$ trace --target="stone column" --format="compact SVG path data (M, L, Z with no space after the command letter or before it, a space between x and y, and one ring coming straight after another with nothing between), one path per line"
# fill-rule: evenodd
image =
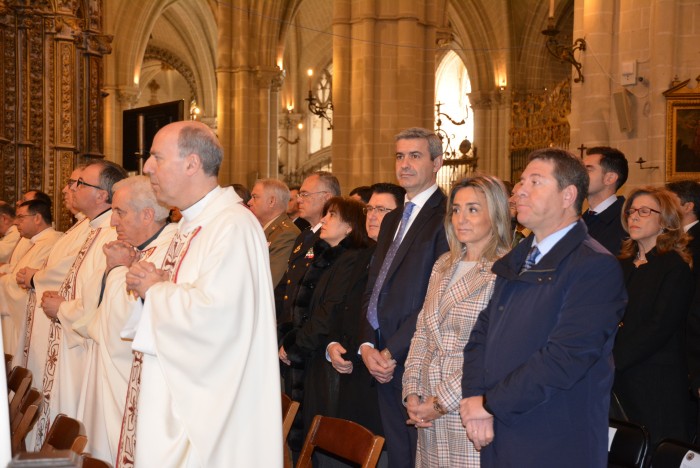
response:
M218 26L217 65L217 124L219 138L224 148L225 154L219 177L221 184L240 183L250 186L258 177L277 177L277 145L276 141L277 101L276 81L281 73L275 62L277 44L274 39L279 35L279 24L272 22L255 23L251 22L246 9L232 8L229 1L220 0L217 18ZM262 12L275 6L276 2L262 2L257 5Z
M576 0L575 5L573 38L585 37L587 44L587 52L577 53L582 63L583 83L572 83L572 107L570 116L571 132L570 148L575 148L582 143L589 147L596 145L608 145L610 138L609 128L611 120L611 97L612 89L608 71L618 69L614 64L614 31L615 3L603 0L590 1Z
M333 38L333 59L334 67L333 86L334 128L332 149L333 172L339 178L344 194L356 186L382 181L395 181L394 166L394 135L404 128L418 126L433 128L435 62L435 46L439 0L400 0L389 2L382 0L370 0L359 2L348 0L334 0Z

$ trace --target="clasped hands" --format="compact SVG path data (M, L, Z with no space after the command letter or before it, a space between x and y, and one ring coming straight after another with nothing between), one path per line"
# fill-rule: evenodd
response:
M127 290L131 291L137 294L140 298L144 299L147 291L153 284L169 280L168 274L166 271L156 268L154 264L150 262L142 261L137 263L132 264L126 276L126 282Z
M369 372L378 382L383 384L390 382L393 378L393 374L396 367L396 360L392 358L391 354L388 349L384 348L381 352L369 345L362 345L360 348L361 356L365 365Z
M491 443L494 437L493 419L493 415L486 411L484 407L484 399L483 395L479 395L462 399L460 403L460 414L462 422L466 429L468 438L472 441L476 450L480 450L484 447Z
M433 425L432 421L441 417L443 415L435 410L435 397L428 397L422 400L417 394L410 394L406 399L406 407L409 418L406 423L410 425L414 425L417 428L423 428L432 427Z

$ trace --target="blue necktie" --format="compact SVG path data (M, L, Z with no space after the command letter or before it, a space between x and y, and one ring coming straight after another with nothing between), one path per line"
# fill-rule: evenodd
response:
M529 252L523 265L521 268L520 273L521 273L530 269L534 266L537 257L541 254L537 246L533 246Z
M368 308L367 314L367 318L373 329L377 330L379 326L377 309L379 296L387 275L389 269L397 252L401 242L407 230L408 222L415 204L409 201L405 206L400 225L399 230L390 247L385 257L373 289Z

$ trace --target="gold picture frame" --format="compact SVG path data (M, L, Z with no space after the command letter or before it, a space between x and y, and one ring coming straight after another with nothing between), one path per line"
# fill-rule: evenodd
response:
M675 81L670 89L663 93L667 100L666 157L666 180L670 181L686 179L700 179L700 75L696 79L696 85L693 89L688 87L689 79L682 82Z

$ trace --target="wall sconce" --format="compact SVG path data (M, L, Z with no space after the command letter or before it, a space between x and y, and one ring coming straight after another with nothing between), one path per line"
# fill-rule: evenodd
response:
M643 167L643 164L647 163L645 162L648 162L641 157L634 163L638 163L640 165L640 169L645 170L659 169L659 166L655 166Z
M326 113L333 110L333 105L329 94L327 102L322 103L317 99L312 90L312 81L313 71L312 69L308 69L307 73L309 77L309 86L308 97L307 99L309 112L327 121L329 125L328 130L333 130L333 125L331 117Z
M291 140L282 135L278 136L278 139L286 143L291 145L295 145L299 143L300 137L298 131L301 131L303 128L303 122L299 121L296 126L297 130L297 135L295 139ZM291 117L294 108L293 104L287 104L287 114L286 119L283 125L286 130L290 130L294 125L294 123Z
M582 65L573 55L577 50L586 51L586 42L584 38L579 38L574 41L573 45L567 46L559 43L556 37L560 32L555 27L553 13L553 9L550 5L550 15L548 19L548 24L547 29L543 30L542 34L548 37L546 44L548 52L557 59L561 61L566 61L575 67L578 76L574 80L575 83L584 82L584 77L581 71Z

